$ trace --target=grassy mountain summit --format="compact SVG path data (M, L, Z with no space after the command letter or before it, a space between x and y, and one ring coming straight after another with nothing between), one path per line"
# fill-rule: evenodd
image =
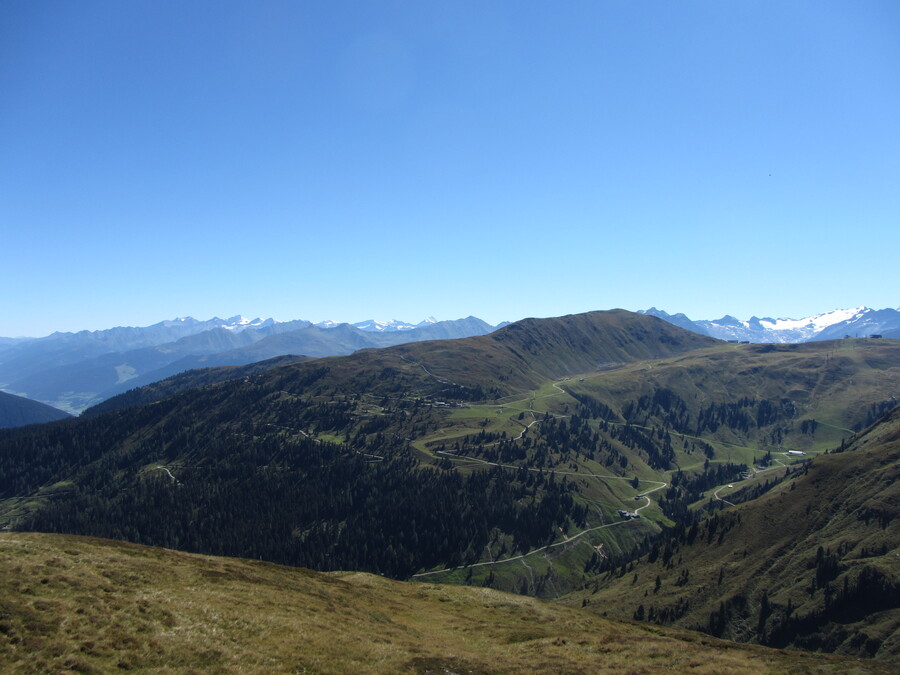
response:
M645 358L682 353L717 341L670 328L669 324L619 310L545 319L527 319L482 336L417 342L378 349L365 348L355 354L336 359L319 360L295 371L285 370L274 375L280 385L293 379L308 379L307 371L316 373L316 380L336 392L342 390L359 391L404 390L408 393L448 394L448 388L457 385L449 394L463 393L471 397L491 393L502 395L537 387L547 380L605 365L623 363ZM91 415L135 401L159 400L162 394L185 390L188 382L209 383L229 372L220 368L207 377L198 369L142 388L126 397L117 397L88 410ZM316 329L321 332L340 332L340 328ZM248 365L246 373L265 368ZM421 330L442 328L438 325Z
M609 310L545 319L525 319L506 326L490 334L456 342L442 342L400 346L397 352L427 364L434 373L470 386L493 386L506 394L537 387L549 380L594 370L600 367L674 355L717 344L716 340L693 334L663 322L622 310Z
M876 657L900 663L900 488L900 411L898 407L877 423L854 437L841 452L820 456L765 495L729 509L690 528L680 528L625 571L611 572L571 598L572 603L586 602L611 615L632 617L688 628L701 629L718 636L780 647L790 646Z
M506 326L487 335L466 338L412 343L376 350L362 350L346 357L320 360L299 366L296 370L273 373L275 377L284 376L282 382L316 372L316 382L334 392L403 393L481 401L525 392L541 386L549 380L595 369L644 359L675 355L716 344L716 340L693 334L651 317L645 317L622 310L612 310L544 319L526 319Z
M74 536L0 533L0 564L7 573L0 578L0 666L7 673L54 672L107 672L136 669L162 672L475 673L650 673L663 669L701 673L887 673L880 664L731 644L710 638L604 619L582 611L489 589L398 582L362 573L319 573L249 560L191 555L155 548Z

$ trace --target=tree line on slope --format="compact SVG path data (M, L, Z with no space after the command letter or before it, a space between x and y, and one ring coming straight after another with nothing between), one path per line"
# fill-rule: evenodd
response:
M531 476L520 477L500 468L464 475L455 470L421 466L411 454L406 436L429 428L434 410L415 401L381 399L377 414L360 415L354 397L300 397L283 392L253 391L252 382L211 388L200 395L188 393L151 405L94 418L7 434L0 438L0 497L30 496L43 487L41 503L19 519L16 528L102 536L196 552L255 558L325 570L356 569L402 578L420 570L476 562L489 541L504 536L516 553L544 545L574 524L583 526L584 509L573 500L574 484ZM310 438L303 430L329 431L346 439L342 445Z

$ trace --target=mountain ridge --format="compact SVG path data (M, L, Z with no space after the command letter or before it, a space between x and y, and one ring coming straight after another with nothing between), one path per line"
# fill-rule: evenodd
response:
M450 321L426 322L406 330L365 331L345 323L323 328L302 320L283 322L247 320L239 316L224 322L218 319L201 322L188 318L154 324L145 335L139 329L111 329L105 332L84 332L77 334L56 334L44 339L15 343L0 351L0 386L9 391L75 413L110 397L193 368L245 364L289 354L315 357L346 354L359 349L388 346L410 341L464 337L490 332L494 327L474 317Z
M40 424L70 418L68 413L39 402L0 391L0 429L19 427L34 424Z
M794 343L818 340L827 340L848 337L866 337L877 334L886 337L900 337L900 310L889 308L877 310L861 306L848 309L838 309L799 319L760 317L754 316L744 321L727 314L718 320L692 320L682 313L671 315L654 307L638 312L657 317L691 331L725 340L746 341L757 343Z

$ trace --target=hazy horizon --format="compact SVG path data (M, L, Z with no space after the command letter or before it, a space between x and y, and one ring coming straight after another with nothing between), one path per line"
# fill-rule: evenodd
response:
M91 332L123 327L133 327L142 328L168 321L189 318L202 322L217 318L223 321L238 317L252 321L258 319L265 321L271 319L279 323L300 320L318 324L331 321L337 324L355 324L374 320L379 322L402 321L414 325L433 317L438 322L459 320L473 316L493 326L505 323L511 323L528 318L549 318L564 315L562 314L540 315L531 315L493 321L471 314L454 317L436 317L431 314L413 317L392 316L388 317L373 316L350 318L346 319L297 317L272 317L239 313L219 316L202 316L198 317L176 316L162 318L141 325L117 324L67 329L55 329L46 334L36 335L0 335L0 337L13 339L46 337L55 333L75 333L87 330ZM756 313L745 316L729 315L746 322L752 318L792 319L796 320L824 314L836 310L854 309L852 307L827 309L804 316L778 316L768 313ZM655 307L671 315L686 314L692 321L715 320L724 318L728 313L716 316L692 316L680 310L662 307ZM857 305L857 307L866 306L873 310L894 309L900 311L900 307L874 307L867 305ZM585 310L585 312L627 308L610 307ZM631 312L641 312L654 308L646 307L638 309L626 309Z

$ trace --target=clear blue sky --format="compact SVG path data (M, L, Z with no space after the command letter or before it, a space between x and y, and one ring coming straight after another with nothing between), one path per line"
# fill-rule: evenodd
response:
M5 280L0 309L0 335L43 335L53 331L144 325L175 316L252 315L281 319L454 318L473 314L490 322L611 308L642 309L652 305L696 318L761 315L799 317L839 307L900 305L900 3L826 0L512 2L265 2L5 0L0 6L0 262Z

